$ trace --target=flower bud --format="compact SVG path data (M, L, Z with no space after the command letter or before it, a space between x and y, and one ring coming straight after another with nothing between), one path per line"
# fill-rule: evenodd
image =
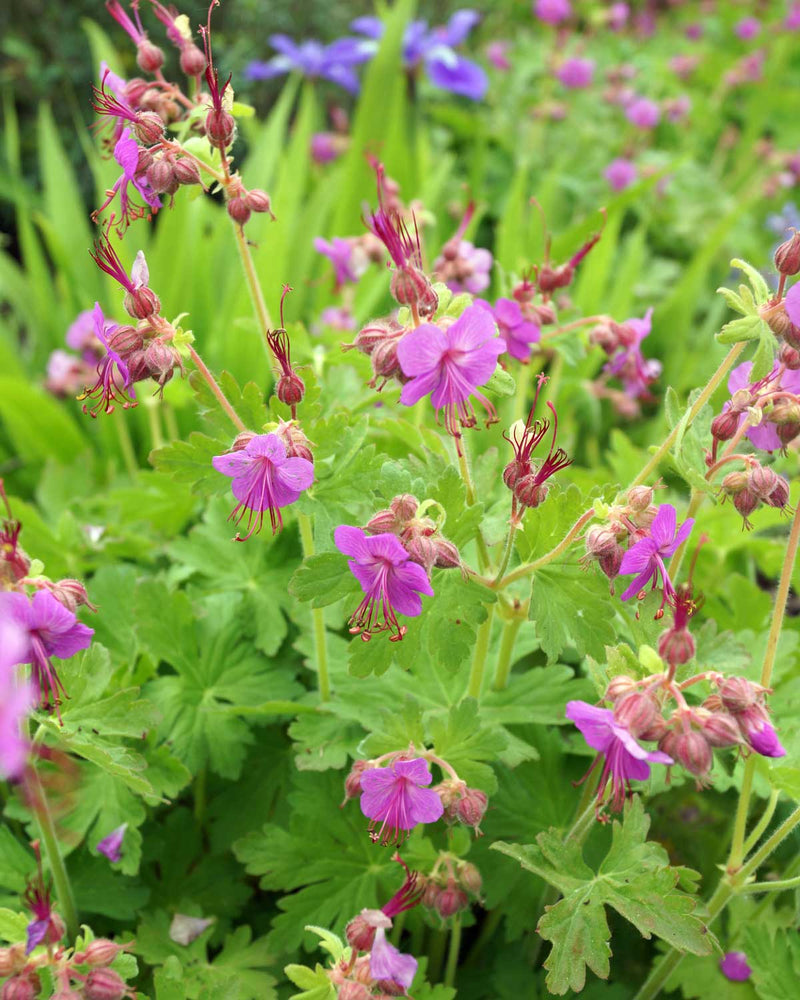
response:
M38 977L33 971L28 973L8 979L3 985L0 995L1 1000L33 1000L40 995L41 985Z
M147 285L127 292L123 301L123 306L130 316L139 320L146 319L159 313L161 306L158 296Z
M372 516L365 526L365 530L371 534L396 533L399 527L397 518L391 509L382 509Z
M782 303L764 309L761 314L772 331L777 337L787 339L787 333L790 344L793 340L792 323Z
M378 345L388 338L393 338L407 331L392 319L375 320L360 330L352 344L343 345L343 350L356 349L369 356Z
M438 794L442 802L444 809L444 817L446 821L451 823L456 820L458 803L461 798L468 788L464 781L447 778L432 789Z
M436 555L435 557L434 566L438 568L456 568L461 566L461 561L460 554L457 547L451 542L437 535L434 539Z
M119 355L123 360L133 352L142 349L144 342L143 334L140 331L129 325L121 325L109 336L109 345L113 351Z
M711 431L714 438L721 441L726 441L732 439L736 433L739 425L740 414L732 408L729 409L717 415L711 422Z
M151 89L150 83L146 79L134 77L126 82L124 88L124 93L125 101L133 108L140 108L143 96Z
M457 865L456 872L461 885L467 892L475 895L479 894L482 887L482 878L478 869L475 865L469 862L463 861Z
M345 934L347 940L351 947L359 951L370 951L372 947L374 940L376 928L375 924L368 921L363 914L359 914L346 925ZM391 922L387 916L386 920L391 924Z
M274 221L275 217L271 210L271 201L269 195L261 189L252 189L244 196L248 207L254 212L261 213L268 213Z
M175 366L180 364L180 356L176 350L167 343L159 338L155 338L149 342L144 351L144 358L148 375L162 387L172 378Z
M234 197L227 202L226 209L230 217L241 226L245 225L251 216L251 210L248 206L245 197Z
M113 969L102 967L90 969L83 988L86 1000L122 1000L129 992L123 979Z
M305 384L298 374L293 371L291 373L282 375L278 381L275 389L275 393L281 403L290 406L295 406L301 402L305 393Z
M761 695L761 689L742 676L732 676L724 679L719 685L718 694L725 708L734 715L745 710L758 702Z
M546 499L550 488L544 483L537 482L537 477L535 472L531 472L519 478L515 484L513 492L518 502L527 508L535 508L542 504Z
M770 506L782 509L788 506L790 496L789 489L789 485L785 478L781 476L777 476L775 485L769 496L763 501Z
M756 464L750 468L748 476L748 486L757 497L762 501L766 501L777 485L778 475L771 467Z
M796 335L796 344L794 341L785 343L780 350L778 357L778 363L793 371L800 370L800 328L792 326L793 336Z
M615 579L619 572L624 555L624 551L620 546L613 553L599 557L598 563L603 573L611 580Z
M133 383L144 380L149 377L149 369L145 358L145 354L144 350L130 352L125 358L125 362L128 368L130 379Z
M661 714L656 714L649 726L641 731L638 735L639 740L647 742L651 741L656 742L660 740L664 735L667 729L667 724Z
M174 175L179 185L193 185L202 183L199 168L193 159L186 157L180 157L175 160L173 164Z
M752 749L763 756L772 757L780 757L785 756L786 752L769 720L768 712L762 705L753 705L737 715L736 719L742 735Z
M592 328L588 336L589 343L599 347L610 356L617 350L620 345L619 339L614 329L615 324L605 321Z
M339 1000L371 1000L373 995L366 985L350 980L346 980L339 986L337 996Z
M604 700L615 702L619 699L637 690L637 682L629 676L625 675L617 675L610 679L608 686L604 695Z
M164 53L158 46L151 42L145 37L137 44L137 53L136 62L140 69L147 73L155 73L164 65Z
M700 719L702 733L711 747L720 748L726 748L739 744L741 740L739 727L734 717L726 712L707 712L702 708L696 713Z
M102 938L97 938L90 942L84 950L82 959L83 963L93 966L103 966L110 965L120 953L126 950L130 945L120 945L110 940Z
M747 519L760 505L760 500L749 488L745 488L733 497L733 502L736 509L745 520L745 526L749 525Z
M146 171L146 179L153 191L159 194L174 194L180 185L175 172L175 163L171 157L163 156L153 160L151 164Z
M24 944L18 943L10 946L0 948L0 978L10 976L19 971L24 967L27 961Z
M547 294L557 289L567 287L572 281L574 274L574 270L569 264L565 264L556 268L544 264L538 273L537 280L538 287L541 292Z
M616 700L614 707L614 716L616 721L627 729L632 735L637 736L643 731L648 729L659 712L658 705L650 694L637 691L633 691Z
M505 485L509 490L513 490L518 480L523 473L521 470L521 465L514 459L506 465L503 471L502 477Z
M676 761L682 765L686 770L698 777L706 775L711 768L712 760L712 752L708 742L704 735L694 730L690 730L677 733L674 743L674 751L672 755Z
M674 728L668 728L662 735L658 742L658 750L664 752L674 760L676 760L676 752L677 734Z
M144 111L137 114L136 120L133 124L133 131L137 140L147 146L151 146L159 143L164 134L164 123L161 117L158 113L150 111Z
M593 525L586 531L585 542L586 550L587 554L596 557L607 556L613 554L619 546L616 534L609 527L598 525Z
M458 888L453 879L448 879L447 886L441 890L436 901L435 908L442 918L446 919L451 916L465 909L469 904L469 899L466 893L462 889Z
M442 889L439 885L430 880L425 887L421 900L421 904L428 909L432 909L436 908L437 902Z
M657 649L659 654L670 666L675 667L687 663L694 657L696 648L694 639L688 629L672 627L663 632L659 638Z
M223 109L219 111L213 108L208 113L205 120L205 134L210 144L216 148L225 149L231 144L235 131L235 120L231 114Z
M48 588L54 597L68 610L74 613L79 606L86 606L92 611L98 610L89 600L86 588L80 581L69 578L65 578L53 584Z
M274 432L280 439L284 445L288 457L299 457L313 463L312 444L297 423L293 421L280 421L278 426Z
M368 760L358 759L354 762L344 782L345 792L345 799L342 806L349 800L357 797L362 793L361 780L361 776L365 770L371 769L373 767Z
M188 76L195 77L199 76L205 71L206 65L206 60L204 54L200 48L192 42L185 42L181 48L179 60L180 67L183 73Z
M781 275L790 276L796 275L800 270L800 233L794 232L792 236L778 247L775 253L774 258L775 267Z
M437 548L434 539L428 536L420 535L414 535L405 542L405 547L410 559L423 567L429 575L435 563L437 552Z
M627 496L627 504L633 511L640 512L644 512L650 507L653 502L654 491L652 487L642 486L636 486L629 490Z
M438 305L438 297L426 275L419 269L411 265L407 265L394 271L391 281L391 292L396 301L402 305L410 306L414 305L421 317L426 318L434 314Z
M369 384L374 387L378 381L382 379L382 386L389 379L402 372L397 353L397 346L400 338L394 338L385 340L375 346L370 355L373 373L373 378Z
M525 316L540 326L552 325L556 320L556 315L554 309L547 303L532 304L527 310L524 310Z
M473 829L476 834L480 834L479 825L486 811L488 800L487 795L479 789L467 788L465 792L456 805L456 816L459 821Z

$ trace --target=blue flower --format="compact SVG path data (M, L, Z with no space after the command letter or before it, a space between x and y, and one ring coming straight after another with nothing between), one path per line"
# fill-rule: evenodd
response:
M474 11L466 9L454 12L446 25L430 29L426 21L413 21L407 26L403 40L403 59L405 68L412 71L424 64L430 81L437 87L474 100L481 100L485 95L488 85L488 79L484 70L477 64L459 55L455 50L467 37L480 19L480 15ZM384 27L380 19L373 17L360 17L351 22L351 29L373 40L372 52L377 51L377 42L382 36Z
M270 36L269 42L278 54L267 62L253 61L245 68L245 77L254 80L267 79L296 70L309 78L324 78L341 86L352 93L358 93L359 82L353 67L370 59L374 53L373 44L359 38L342 38L326 46L315 40L296 43L286 35L277 34Z

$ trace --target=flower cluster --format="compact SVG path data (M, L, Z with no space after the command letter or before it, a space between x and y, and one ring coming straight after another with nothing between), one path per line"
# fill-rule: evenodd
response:
M614 395L609 395L624 415L633 416L638 415L638 402L653 400L649 388L661 374L661 364L658 360L644 358L641 348L642 342L651 332L652 309L648 309L643 318L631 318L620 324L609 319L600 323L590 331L589 341L603 350L609 358L603 370L605 379L616 378L623 384L624 402L619 401ZM602 382L597 389L599 395L608 395Z
M456 232L444 245L433 266L434 278L443 282L455 293L467 293L476 295L488 288L493 259L490 251L483 248L475 247L473 243L462 238L474 213L474 203L470 203Z
M762 451L771 452L783 449L800 434L800 370L791 368L783 362L778 364L763 378L755 382L749 381L753 362L744 362L732 371L727 385L732 398L725 403L721 413L713 420L711 429L714 440L712 460L716 458L716 446L722 441L740 440L742 431L754 446Z
M419 882L423 889L421 904L445 920L466 909L470 904L470 895L475 896L479 899L482 886L482 877L477 867L472 863L456 857L448 852L440 852L432 870L429 874L420 877Z

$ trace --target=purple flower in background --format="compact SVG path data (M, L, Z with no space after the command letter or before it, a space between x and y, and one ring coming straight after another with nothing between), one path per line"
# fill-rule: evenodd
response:
M651 100L643 97L636 98L627 105L625 112L628 121L636 127L643 130L648 130L653 128L658 124L660 117L660 110L658 104Z
M486 56L490 63L497 69L505 72L511 69L511 63L508 57L508 53L511 47L511 43L505 40L496 40L489 43L486 47Z
M762 756L773 758L784 757L786 753L770 720L766 707L759 702L733 714L744 739L752 749Z
M500 335L505 341L507 349L509 355L521 361L529 360L531 353L531 345L540 341L541 333L540 327L536 323L524 318L519 302L506 298L499 298L493 307L483 300L476 300L475 304L481 306L491 313L497 325Z
M800 3L793 3L789 9L783 23L784 27L788 30L796 31L800 29Z
M752 974L752 970L747 961L747 957L744 952L737 951L733 952L727 952L719 962L719 967L724 976L729 980L735 982L742 982L748 980Z
M800 371L787 370L783 371L777 366L763 379L757 383L750 383L750 375L752 368L752 362L746 362L733 369L728 379L728 389L732 394L744 390L754 397L763 394L780 390L795 394L800 394ZM763 419L760 424L748 428L745 433L748 438L756 448L769 452L779 450L784 446L777 432L775 425ZM748 418L747 409L742 409L739 415L739 425ZM723 407L723 413L732 407L729 400ZM787 306L787 313L794 324L792 316Z
M0 624L0 777L4 780L15 780L20 778L25 768L30 748L27 740L22 736L22 722L37 701L32 685L16 676L15 666L23 661L26 642L22 629L12 622L3 620Z
M639 540L625 552L619 571L620 576L636 574L634 579L621 596L622 601L627 600L636 594L652 581L653 590L657 587L660 577L663 582L664 601L675 592L664 563L665 559L671 557L690 534L695 520L689 517L676 532L677 517L675 508L669 504L661 504L651 525L649 535Z
M268 40L278 54L268 61L251 61L245 69L244 74L250 80L269 79L295 70L312 79L321 78L337 84L352 93L358 93L359 81L353 67L370 59L374 53L373 48L357 38L342 38L326 46L315 40L309 40L298 44L284 34L273 34Z
M472 295L476 295L485 290L490 284L490 276L493 260L491 252L487 249L474 246L472 242L460 239L458 242L449 241L448 246L452 255L449 259L441 256L434 262L434 274L446 283L447 287L456 294L466 292Z
M735 33L741 40L750 40L756 37L760 32L762 27L761 22L755 17L749 16L740 20L735 27Z
M75 319L68 329L65 337L66 345L73 350L83 354L88 351L92 358L94 358L93 348L97 350L101 346L98 342L95 331L95 310L83 310ZM104 332L108 338L118 325L111 320L104 318Z
M368 262L365 254L357 254L354 242L348 238L334 237L330 242L318 236L313 242L318 253L328 257L334 268L335 281L337 288L349 282L357 282L366 269Z
M403 40L403 58L406 69L413 72L423 65L432 84L437 87L474 100L481 100L485 95L488 85L488 79L484 70L477 64L459 55L454 49L464 42L481 17L476 11L464 9L454 12L446 25L430 29L426 21L413 21L406 29ZM350 25L353 30L373 40L374 51L378 48L375 43L383 36L384 26L379 18L366 16L355 19Z
M652 307L643 318L630 318L620 325L622 344L619 349L605 366L604 371L608 374L618 377L622 383L625 393L632 399L651 399L648 386L657 379L661 372L661 364L658 360L644 358L641 352L641 343L651 332Z
M609 779L613 787L610 802L613 811L622 810L628 784L632 780L645 781L650 775L649 763L674 764L673 759L661 751L649 751L640 745L628 730L616 721L612 710L600 708L581 701L569 701L566 707L566 717L575 723L589 746L599 752L604 758L604 764L598 788L597 799L601 804Z
M784 204L779 212L770 214L767 218L766 225L769 231L783 240L788 230L795 229L800 230L800 211L796 205L792 202L788 202Z
M340 331L353 331L356 327L356 323L355 318L349 310L345 307L330 306L323 309L320 315L320 322L324 325Z
M603 175L606 180L614 191L623 191L637 180L638 172L638 168L634 162L626 158L619 157L614 159L605 170Z
M402 842L418 823L435 823L444 813L441 797L428 787L433 779L427 761L421 757L410 760L396 760L384 767L376 767L365 770L361 776L362 793L360 803L362 813L371 820L370 828L372 841L385 844ZM373 538L390 537L397 539L393 536L373 536Z
M310 146L311 155L313 160L320 165L335 161L345 152L350 142L349 137L337 132L317 132L312 135Z
M397 613L412 617L420 615L422 608L420 594L433 595L433 590L423 567L410 559L409 555L396 535L385 533L369 536L359 528L341 525L335 529L334 538L337 548L350 558L347 565L366 595L350 619L352 634L360 633L367 642L374 633L388 630L392 641L401 639L407 629L397 621Z
M370 974L373 979L383 982L391 982L404 991L410 988L417 971L418 963L415 957L409 954L403 954L386 939L386 933L384 927L378 927L376 931L374 940L369 959Z
M684 119L691 109L691 100L687 95L683 95L676 98L671 99L665 102L664 108L667 120L673 123L677 123Z
M569 0L535 0L533 7L533 13L540 20L552 25L556 25L569 18L573 12Z
M127 821L115 829L104 838L97 843L96 848L102 854L112 863L118 863L121 859L122 853L121 851L124 837L128 827Z
M273 533L282 528L281 509L295 502L303 491L312 485L314 477L313 463L304 458L287 456L286 447L276 433L253 435L243 448L212 458L212 465L219 472L232 478L231 488L237 503L228 519L239 524L246 516L248 531L244 539L237 533L236 540L245 541L263 526L264 514L268 509Z
M620 31L624 29L630 15L630 7L627 3L621 2L612 3L607 12L608 24L609 28L613 31Z
M111 337L117 326L107 332L107 322L98 303L95 303L93 314L95 336L107 352L96 367L97 379L93 387L84 389L78 400L95 399L95 405L91 408L84 404L83 411L95 418L101 408L107 413L113 412L116 403L121 401L123 408L129 408L136 405L136 396L131 384L131 376L128 366L111 346Z
M495 407L476 389L488 381L495 369L498 356L506 351L505 341L498 336L493 320L484 307L475 304L464 311L460 318L445 330L431 324L423 324L402 338L397 347L397 355L402 371L410 379L403 387L400 399L402 404L411 406L430 393L432 404L437 411L444 410L446 429L456 438L460 438L459 421L465 426L474 426L476 419L470 396L474 394L487 411L491 421L496 419Z
M39 707L46 708L55 707L57 713L61 695L65 692L50 658L54 656L65 660L89 646L94 630L79 622L73 612L68 610L46 590L40 590L30 599L24 594L16 592L0 592L0 619L18 628L22 636L23 646L17 662L32 665L32 680L37 692Z
M555 72L555 75L563 85L569 88L576 89L588 87L592 82L595 65L594 60L575 57L571 57L564 60Z
M41 943L57 943L64 935L64 924L53 910L49 887L45 887L37 850L37 859L39 863L38 875L29 883L23 897L26 905L35 918L28 923L27 927L25 955L29 955Z

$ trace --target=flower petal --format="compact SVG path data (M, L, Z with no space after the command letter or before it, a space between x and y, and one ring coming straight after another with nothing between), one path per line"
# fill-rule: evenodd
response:
M402 953L387 941L384 928L377 928L369 959L370 974L373 979L393 982L405 991L409 989L416 975L418 963L414 956Z
M397 348L397 356L403 373L410 377L424 375L439 368L444 354L450 345L447 337L439 328L429 324L423 324L400 339Z
M566 717L572 721L580 731L589 746L601 752L606 752L615 738L611 726L613 719L613 712L608 709L604 709L594 706L582 701L569 701L566 707Z
M371 553L367 543L367 537L362 529L345 525L340 525L334 531L334 542L339 551L360 561L368 561L371 557Z

